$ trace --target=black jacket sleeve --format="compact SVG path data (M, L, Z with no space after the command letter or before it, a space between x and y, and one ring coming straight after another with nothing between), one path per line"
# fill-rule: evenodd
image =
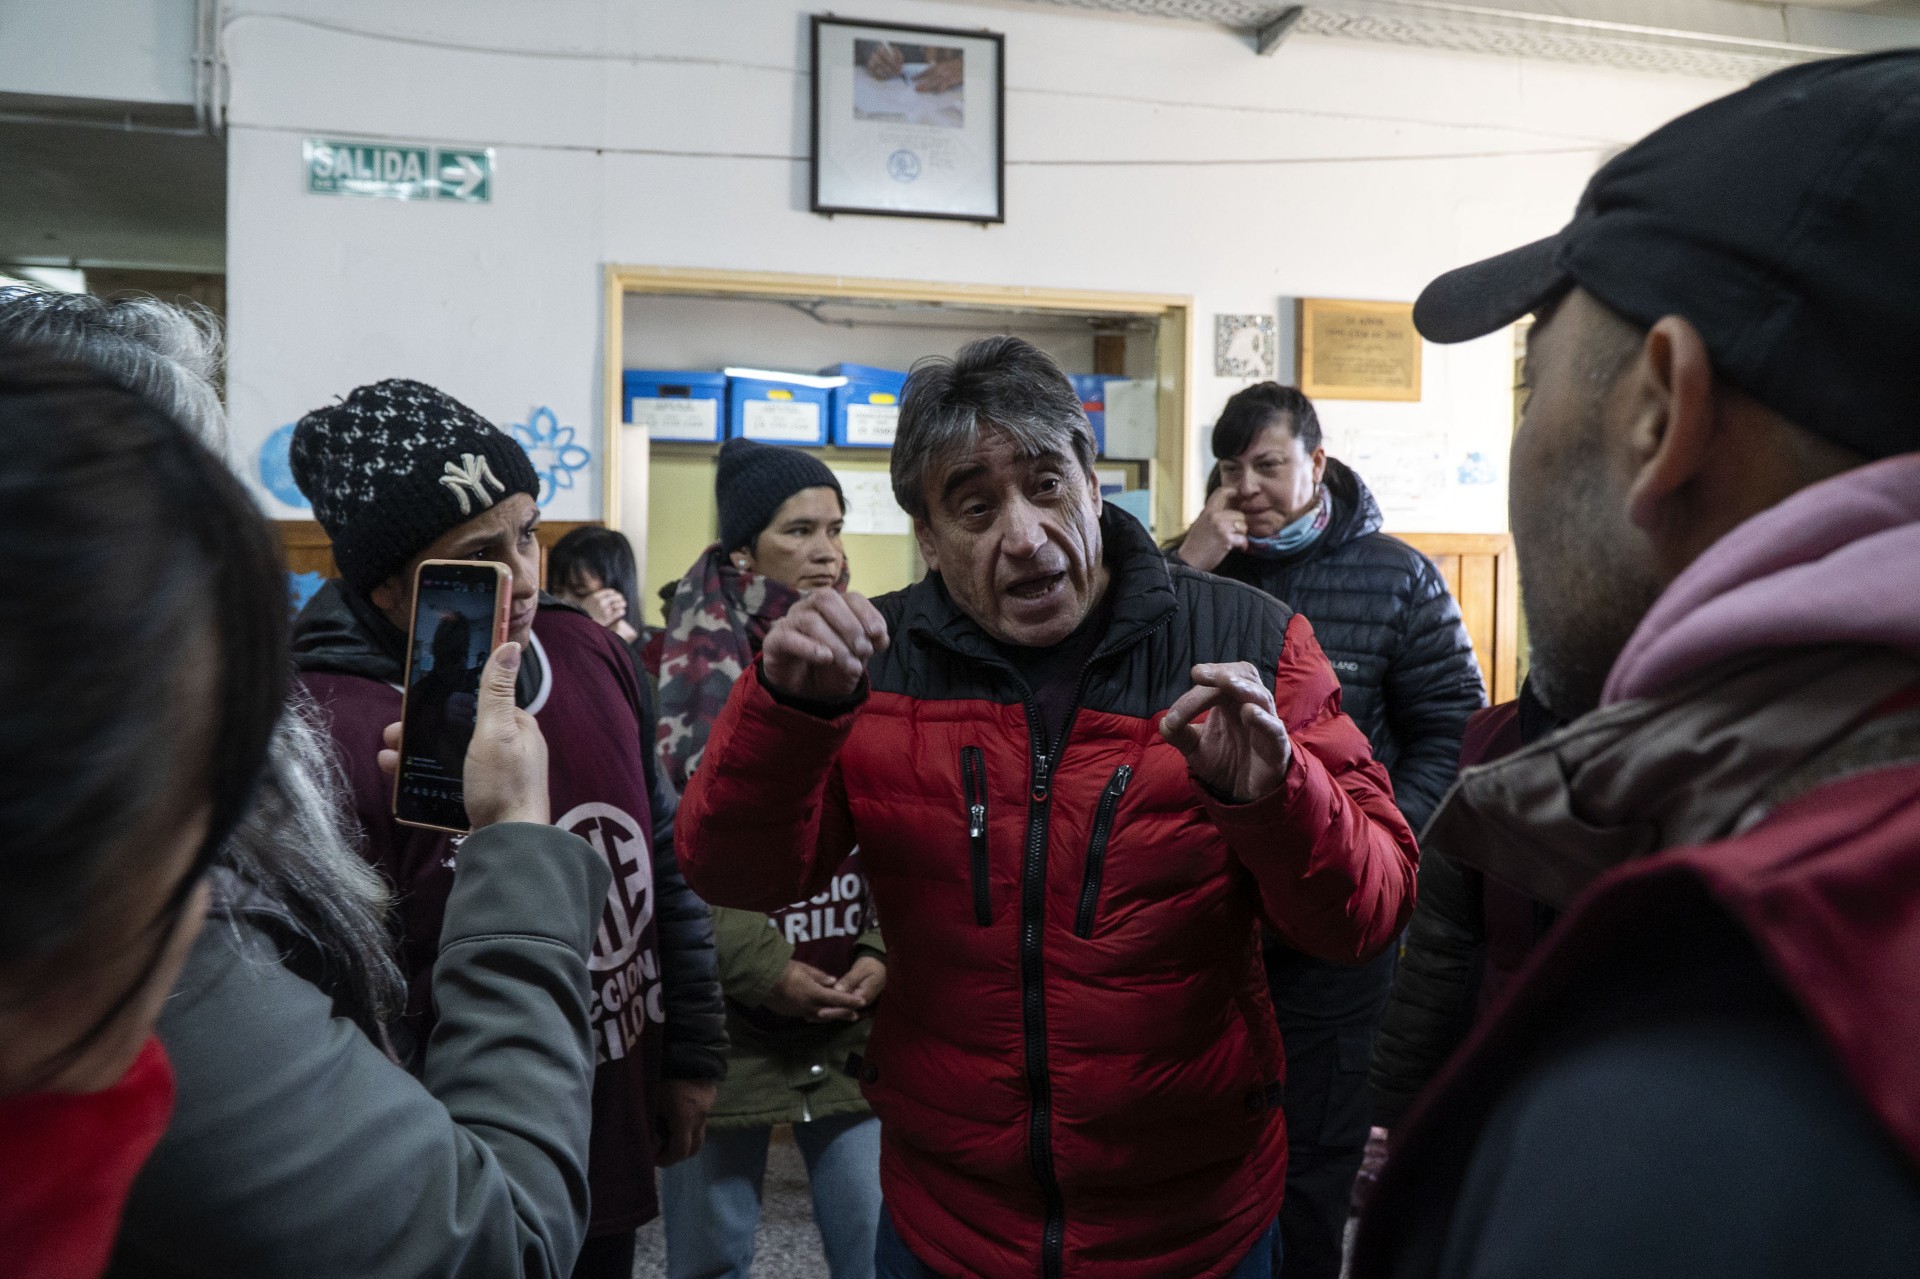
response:
M666 1019L665 1023L663 1074L670 1079L717 1080L725 1075L729 1043L711 909L688 886L679 869L674 844L678 798L657 765L655 751L657 711L643 670L639 674L642 703L641 728L653 826L652 857Z
M1432 848L1423 851L1417 881L1417 902L1375 1045L1371 1068L1375 1124L1391 1128L1461 1044L1472 1027L1485 958L1484 910L1479 877Z
M212 1275L344 1275L425 1279L568 1276L587 1227L590 1101L595 1055L589 1032L589 954L611 877L605 861L581 839L551 827L509 824L482 829L463 844L431 982L439 1018L426 1050L423 1078L412 1077L332 1007L330 997L279 963L280 947L248 918L210 917L160 1018L158 1033L174 1068L177 1100L168 1131L132 1188L109 1274L141 1279Z
M1486 704L1485 686L1458 605L1430 560L1416 553L1418 565L1410 597L1401 613L1401 638L1384 674L1382 691L1385 715L1399 751L1390 771L1396 802L1417 835L1422 831L1456 776L1461 743L1468 719Z

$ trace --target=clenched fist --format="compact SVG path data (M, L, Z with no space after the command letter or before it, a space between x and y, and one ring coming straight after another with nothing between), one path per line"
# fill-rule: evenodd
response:
M771 627L762 648L763 678L773 690L800 700L830 703L848 701L858 691L870 658L888 648L889 638L885 621L871 603L858 593L819 589L805 596Z

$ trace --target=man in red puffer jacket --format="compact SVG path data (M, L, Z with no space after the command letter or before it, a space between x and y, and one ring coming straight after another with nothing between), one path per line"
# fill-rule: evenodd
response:
M1257 920L1313 956L1359 963L1391 944L1413 906L1415 844L1363 735L1340 711L1339 686L1306 621L1261 592L1168 562L1133 517L1100 506L1090 429L1068 381L1047 356L1019 339L997 336L916 370L905 391L891 477L932 572L919 584L873 602L827 590L811 594L768 633L760 662L736 683L680 809L681 864L697 892L716 904L767 911L820 890L856 843L889 934L889 985L860 1074L883 1130L881 1276L1265 1277L1274 1274L1287 1142L1278 1110L1284 1068L1258 952Z

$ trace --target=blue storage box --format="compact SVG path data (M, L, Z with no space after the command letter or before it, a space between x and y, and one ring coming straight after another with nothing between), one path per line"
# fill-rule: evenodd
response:
M1083 410L1088 418L1096 440L1096 454L1103 455L1105 451L1105 387L1108 382L1127 380L1116 375L1086 374L1070 374L1069 378L1081 400Z
M797 446L824 446L828 441L832 390L845 384L845 377L807 375L759 369L728 368L729 436Z
M623 421L646 426L650 440L714 443L724 438L727 377L713 372L641 370L624 370Z
M862 448L891 448L896 434L900 399L906 378L906 373L871 366L843 363L822 370L822 374L844 377L847 383L832 392L832 441L836 446Z

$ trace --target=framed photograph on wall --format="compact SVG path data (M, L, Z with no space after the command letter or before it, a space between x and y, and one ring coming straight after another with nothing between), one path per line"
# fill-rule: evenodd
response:
M1001 34L814 16L812 22L811 209L816 212L928 217L991 223L1004 222L1004 38Z

